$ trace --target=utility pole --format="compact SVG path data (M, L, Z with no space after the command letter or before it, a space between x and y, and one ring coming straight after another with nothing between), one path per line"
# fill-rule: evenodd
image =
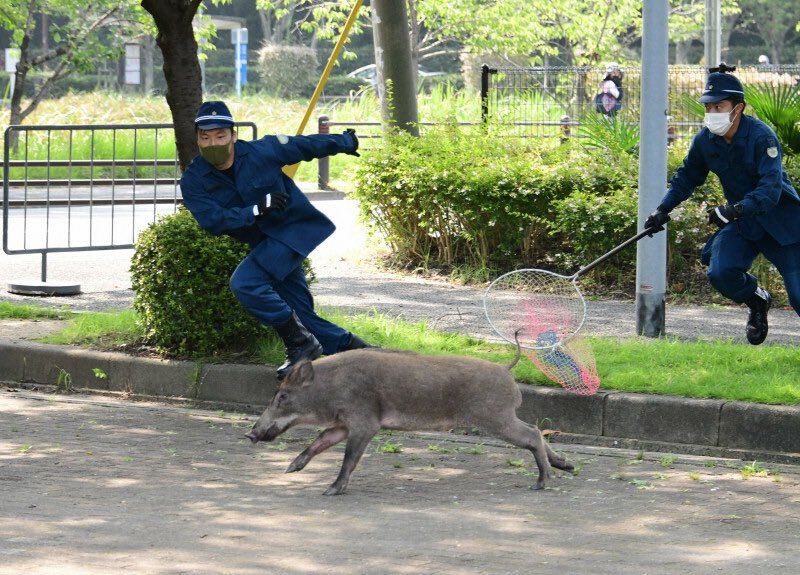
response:
M704 56L706 68L717 66L721 60L721 45L722 33L721 24L722 20L721 15L721 0L705 0L705 18L704 41Z
M666 191L667 167L668 61L668 0L648 0L643 3L643 25L641 79L641 122L638 223L640 230L649 213L655 209ZM656 234L651 238L644 238L637 246L636 299L637 334L653 337L664 335L666 280L666 255L667 235L665 231Z
M380 97L383 120L386 126L400 129L419 136L418 123L416 72L413 68L407 13L406 0L373 0L371 4L373 19L373 31L377 80L376 88Z

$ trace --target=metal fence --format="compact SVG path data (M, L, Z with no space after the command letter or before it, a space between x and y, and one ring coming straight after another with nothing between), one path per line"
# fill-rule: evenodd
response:
M172 124L119 124L115 125L10 125L4 132L3 186L3 249L6 254L42 254L41 281L47 281L47 254L57 252L132 249L138 233L162 214L174 212L182 201L179 185L180 173ZM257 137L256 125L250 121L237 126L252 128L252 139Z
M596 96L601 93L605 67L562 67L494 68L484 65L482 69L482 121L503 134L527 137L562 137L564 130L580 125L583 117L600 113L596 107ZM702 124L702 118L692 107L703 91L708 70L699 66L670 66L668 74L669 98L669 123L675 138L691 137ZM800 79L800 66L796 65L776 66L745 66L737 68L736 75L745 84L795 85ZM641 68L626 65L623 69L621 106L616 115L620 119L638 123L641 106Z

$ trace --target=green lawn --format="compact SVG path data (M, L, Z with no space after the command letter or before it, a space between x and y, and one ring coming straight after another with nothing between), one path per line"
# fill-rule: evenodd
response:
M790 405L800 404L800 348L794 346L762 345L757 347L720 340L683 341L674 339L626 338L591 338L591 343L601 381L601 390L612 390ZM488 342L461 335L429 329L425 322L411 323L379 314L346 315L334 310L322 310L322 315L378 345L433 354L449 354L475 356L506 364L515 356L515 349L509 345ZM65 318L63 330L44 339L46 343L92 346L107 349L137 342L142 339L135 312L128 310L118 312L70 314L64 311L52 311L37 307L0 303L0 318ZM249 360L280 364L283 352L282 344L272 333L265 330L265 337L259 342ZM524 356L513 371L520 382L555 386ZM235 361L243 361L238 355Z

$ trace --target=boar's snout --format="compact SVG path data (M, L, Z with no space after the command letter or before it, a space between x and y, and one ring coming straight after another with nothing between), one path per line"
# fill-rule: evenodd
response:
M260 427L257 425L252 428L249 432L245 434L246 438L250 439L253 444L263 441L269 442L276 438L281 432L275 424L273 424L266 428Z

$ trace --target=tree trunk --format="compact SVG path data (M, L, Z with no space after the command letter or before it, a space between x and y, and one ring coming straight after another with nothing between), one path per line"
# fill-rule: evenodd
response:
M377 87L381 102L383 120L388 127L403 130L415 136L419 136L418 119L416 70L412 66L411 46L405 0L372 0L373 30L377 79Z
M197 141L194 126L194 118L202 100L202 77L197 53L198 47L193 31L192 22L201 0L142 0L141 6L152 15L158 31L156 42L163 55L163 70L167 86L166 98L173 120L179 162L182 171L198 153Z

